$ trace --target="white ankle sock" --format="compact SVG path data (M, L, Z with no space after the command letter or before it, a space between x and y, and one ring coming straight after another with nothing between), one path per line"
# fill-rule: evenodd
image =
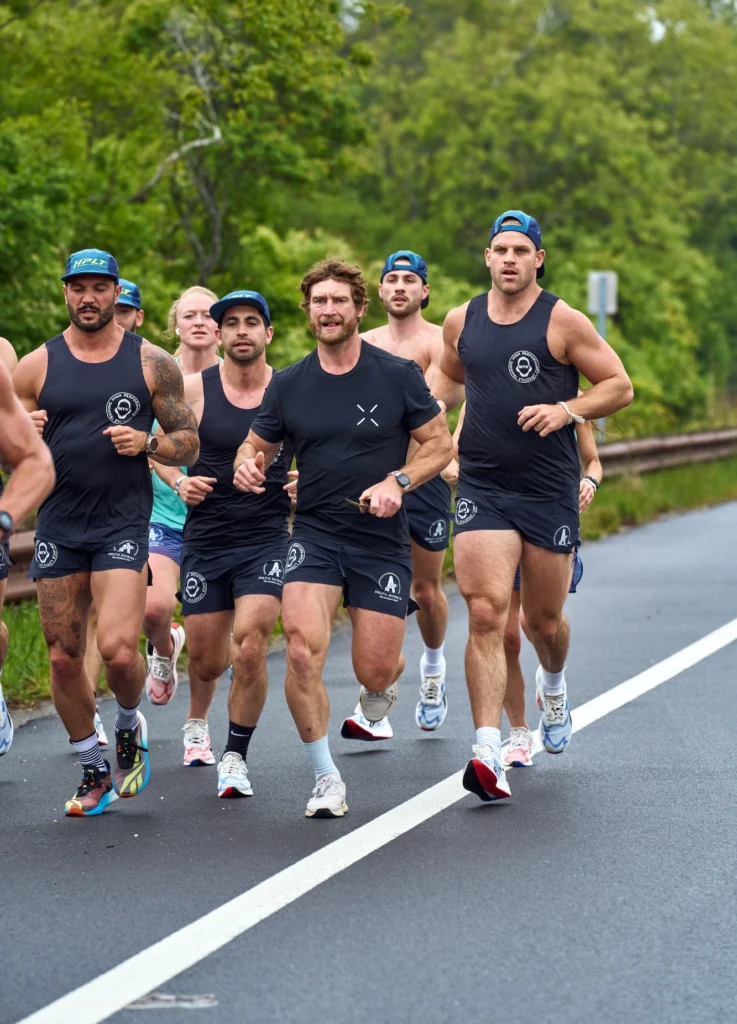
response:
M565 667L559 672L549 672L541 667L541 685L543 692L547 695L559 695L563 693L565 689Z
M476 728L476 743L479 745L486 745L490 746L495 757L499 762L501 759L501 737L499 728L489 727Z
M442 664L444 648L444 643L438 648L434 650L424 645L424 667L426 674L434 674L442 669Z

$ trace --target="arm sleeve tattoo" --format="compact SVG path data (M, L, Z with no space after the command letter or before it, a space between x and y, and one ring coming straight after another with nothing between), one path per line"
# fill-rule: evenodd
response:
M154 379L154 390L152 396L153 411L164 433L160 439L157 453L150 456L153 460L165 465L190 466L196 461L199 451L199 441L196 417L184 397L184 386L181 371L170 355L151 345L143 357L144 370L148 367L152 372Z

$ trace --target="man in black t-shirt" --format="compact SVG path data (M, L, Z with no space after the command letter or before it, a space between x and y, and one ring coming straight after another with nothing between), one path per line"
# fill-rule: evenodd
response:
M303 360L274 374L247 439L238 451L234 483L244 491L262 494L266 469L285 440L295 449L299 479L296 518L285 569L282 616L287 644L286 698L317 778L306 816L333 817L346 813L345 787L330 755L327 735L329 704L322 677L334 614L343 595L353 624L353 665L361 687L361 707L369 722L383 719L396 698L396 682L404 666L401 651L411 578L410 535L402 496L437 474L451 460L452 444L443 413L431 396L417 363L391 355L361 340L357 328L368 304L365 281L359 269L336 259L315 264L302 281L303 303L318 347ZM411 437L419 444L409 463L405 463Z

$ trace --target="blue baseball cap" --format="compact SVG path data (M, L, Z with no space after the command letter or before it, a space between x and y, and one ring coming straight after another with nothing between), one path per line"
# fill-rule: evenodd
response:
M538 250L542 248L542 235L538 222L533 218L520 210L508 210L500 215L494 222L490 234L489 243L499 233L507 231L514 231L522 233L532 240ZM537 268L537 278L543 278L545 271L544 264ZM518 224L508 223L504 225L503 221L513 219L519 222Z
M141 310L141 295L139 287L134 283L126 279L120 278L119 283L121 287L121 293L117 301L117 305L123 305L132 307L138 310Z
M210 314L220 327L225 313L228 308L245 305L258 309L263 316L266 326L270 326L271 319L269 309L265 298L258 292L246 290L240 290L229 293L210 307Z
M408 250L400 250L387 257L383 267L380 280L382 281L387 274L392 271L411 271L415 273L427 284L427 278L428 274L426 262L419 254ZM426 308L429 303L429 296L422 300L421 308Z
M119 279L118 265L115 259L110 253L97 249L91 248L81 250L70 255L67 261L65 274L61 277L62 281L66 281L72 277L84 274L96 274L113 278L117 283Z

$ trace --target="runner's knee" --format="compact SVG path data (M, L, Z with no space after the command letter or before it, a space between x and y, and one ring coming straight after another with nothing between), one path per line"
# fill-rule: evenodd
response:
M151 628L171 622L176 605L174 596L151 591L147 594L144 619L144 631L148 632Z
M556 615L543 611L526 612L526 623L528 631L537 638L545 642L553 642L556 638L560 630L563 620L562 612Z
M269 634L264 631L253 630L240 637L234 637L232 648L233 664L239 678L246 681L252 678L254 674L263 668L268 644Z
M106 670L116 673L123 674L130 672L134 669L140 656L137 642L117 637L103 637L98 634L98 649L105 666Z
M432 580L418 580L413 582L413 594L414 598L421 610L430 613L433 611L441 591L441 587L438 581Z
M312 673L317 662L322 663L326 654L329 641L329 634L324 637L319 636L317 631L305 631L300 624L293 624L285 628L288 661L292 669L297 675L302 676Z
M51 677L57 687L64 688L77 685L83 673L83 656L79 648L75 650L67 650L60 644L55 644L49 647L49 656Z
M515 660L519 658L521 651L521 637L519 627L511 628L507 626L504 636L504 649L507 660Z
M506 628L507 609L490 597L486 596L476 596L468 599L469 625L469 630L471 634L492 633L503 634Z

